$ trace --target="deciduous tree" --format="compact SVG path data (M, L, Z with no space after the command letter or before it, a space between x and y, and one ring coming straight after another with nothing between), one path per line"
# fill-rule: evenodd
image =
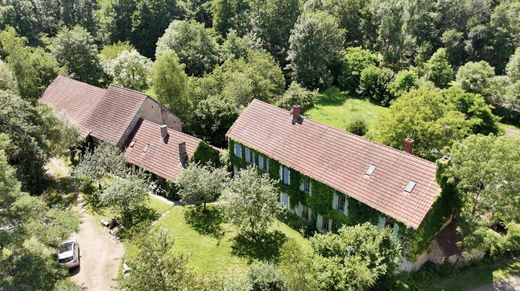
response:
M110 61L104 63L105 72L112 78L114 84L120 85L127 88L140 91L148 88L150 84L149 79L149 72L152 62L147 58L139 54L136 49L130 51L126 50L121 52L117 57Z
M447 59L446 50L442 48L438 49L424 65L424 75L426 79L434 83L437 87L441 88L445 88L452 79L453 70Z
M456 75L456 84L466 91L480 94L485 97L491 96L492 92L488 91L491 86L492 79L495 75L494 68L490 66L487 62L483 61L477 62L469 62L460 67L459 68Z
M354 92L358 87L362 71L367 67L371 65L378 66L379 64L379 58L378 54L362 48L360 47L351 47L346 50L341 59L341 65L342 63L341 72L338 81L342 88Z

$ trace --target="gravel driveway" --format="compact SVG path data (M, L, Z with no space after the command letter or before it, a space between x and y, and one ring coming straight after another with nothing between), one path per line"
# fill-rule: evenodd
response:
M79 231L71 236L78 240L80 246L81 264L80 269L74 271L71 279L85 290L111 290L117 287L117 278L120 262L124 254L124 249L122 244L114 237L108 233L108 229L103 227L90 215L84 210L80 208L81 220Z

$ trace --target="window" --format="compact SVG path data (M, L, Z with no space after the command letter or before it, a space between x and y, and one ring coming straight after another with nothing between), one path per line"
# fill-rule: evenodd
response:
M248 147L244 147L245 159L245 160L247 163L251 163L251 151Z
M281 166L280 167L280 179L284 184L289 185L290 185L290 171L287 167Z
M370 176L372 175L376 168L374 165L369 165L369 167L366 172L366 175Z
M302 181L300 185L300 190L304 192L305 193L309 194L310 192L310 181L311 180L303 178L305 179L302 179Z
M301 217L306 220L310 219L309 218L309 213L308 208L307 206L303 206L302 209L302 213Z
M338 198L337 210L344 212L345 210L345 196L340 194L339 193Z
M327 217L325 216L323 216L322 223L321 227L323 231L328 231L329 229L329 221Z
M242 159L242 148L240 144L234 144L234 155L239 158Z
M258 165L259 169L265 172L268 172L269 170L269 160L268 158L263 156L264 155L258 155Z
M288 194L281 192L280 195L280 202L282 206L282 207L286 208L289 208L289 199Z
M411 193L413 190L416 184L415 182L410 180L406 186L404 191L409 192L407 193Z

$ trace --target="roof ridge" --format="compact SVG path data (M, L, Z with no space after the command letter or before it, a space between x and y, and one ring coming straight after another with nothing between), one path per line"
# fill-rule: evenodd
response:
M315 120L309 118L303 115L299 115L304 119L312 123L314 123L320 126L328 128L337 132L344 135L353 137L363 141L368 142L376 146L379 146L387 148L397 153L403 157L408 157L428 163L435 164L435 162L425 159L415 155L411 154L405 152L384 144L376 142L364 137L356 135L352 133L344 131ZM274 109L285 112L291 112L284 109L255 98L251 103L258 102L264 105L268 105Z
M199 141L203 141L203 140L196 137L188 134L181 131L176 130L172 128L167 127L169 133L171 131L177 134L184 135L182 136L188 137L192 139L195 139ZM159 127L162 125L157 123L156 123L152 121L146 119L140 118L142 120L143 124L144 122L149 123L155 125L156 125Z
M143 92L128 88L114 84L110 84L108 88L113 87L121 89L132 92L142 95L147 96L145 97L152 98L149 95Z
M101 87L78 80L75 79L65 75L58 74L54 80L53 79L53 83L57 78L63 78L67 80L82 84L96 89L107 91L107 89L102 87ZM50 85L46 88L47 89Z

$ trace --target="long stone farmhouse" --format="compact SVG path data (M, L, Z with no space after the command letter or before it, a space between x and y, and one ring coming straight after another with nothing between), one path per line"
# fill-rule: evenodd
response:
M192 160L199 151L217 151L201 140L181 132L182 124L181 119L169 111L155 100L139 92L112 85L105 89L94 86L63 76L58 76L44 92L38 101L49 106L56 112L62 114L77 126L82 137L88 140L108 142L122 150L128 163L142 168L156 175L160 183L169 180L174 180L188 161Z
M281 204L301 218L313 224L318 231L325 232L343 224L352 224L369 221L381 227L392 227L395 235L412 232L419 229L442 190L436 180L436 163L412 155L413 140L404 141L405 150L401 151L325 125L308 119L300 115L300 108L295 106L290 112L255 99L250 103L227 133L230 154L234 173L251 164L256 164L260 170L266 172L279 183ZM420 266L409 266L409 270Z

